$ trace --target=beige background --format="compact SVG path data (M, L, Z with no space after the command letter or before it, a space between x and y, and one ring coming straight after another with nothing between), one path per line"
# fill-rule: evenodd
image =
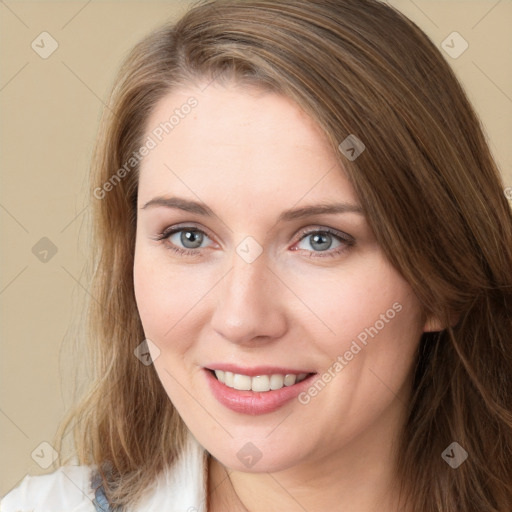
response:
M73 337L72 330L82 300L87 297L88 283L80 276L84 262L83 249L87 243L80 229L88 212L84 180L103 102L117 66L130 47L150 30L185 11L190 2L177 0L164 2L107 1L25 2L11 0L0 4L1 63L0 72L1 138L1 180L0 213L2 250L0 270L1 340L1 368L0 425L2 462L0 472L0 495L4 495L28 473L37 474L54 471L54 465L43 471L31 453L50 455L50 448L41 442L52 442L56 427L66 407L70 378L67 352L60 349L65 336ZM468 48L457 60L445 54L460 78L482 119L494 154L502 170L506 186L512 186L512 67L509 62L512 43L512 4L510 0L468 0L464 1L390 0L392 4L420 25L438 46L455 30L470 44ZM30 46L43 30L49 33L58 43L58 49L46 59L41 58ZM58 251L44 263L33 254L32 248L43 236L49 238Z

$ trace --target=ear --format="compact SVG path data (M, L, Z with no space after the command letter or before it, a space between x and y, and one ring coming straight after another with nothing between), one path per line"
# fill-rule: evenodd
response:
M438 332L443 330L449 327L437 317L433 315L427 317L423 330L425 332ZM451 313L449 325L453 327L457 324L460 316L459 314Z

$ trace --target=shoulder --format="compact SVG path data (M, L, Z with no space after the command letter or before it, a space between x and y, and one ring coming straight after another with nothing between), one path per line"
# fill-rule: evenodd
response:
M2 498L0 502L0 512L95 512L95 507L92 502L94 498L94 492L91 487L92 468L89 466L70 465L62 466L52 473L44 475L33 476L29 475L25 476L19 485Z
M10 491L0 502L0 512L93 512L97 510L93 502L95 495L91 481L95 468L89 466L69 465L59 468L51 474L36 476L26 476L17 487ZM137 507L136 511L153 512L181 512L185 511L206 512L207 454L191 434L190 435L176 463L162 472Z

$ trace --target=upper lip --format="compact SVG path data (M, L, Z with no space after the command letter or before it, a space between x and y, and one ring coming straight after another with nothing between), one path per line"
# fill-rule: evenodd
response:
M232 373L250 376L281 374L283 375L292 374L298 375L303 374L316 373L309 370L287 368L283 367L261 365L250 367L243 367L233 364L215 363L204 367L210 370L219 370Z

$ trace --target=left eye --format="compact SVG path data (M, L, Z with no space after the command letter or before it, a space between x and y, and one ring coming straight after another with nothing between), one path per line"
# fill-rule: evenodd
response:
M310 258L330 258L342 256L347 251L356 244L356 240L352 236L342 232L335 231L330 228L324 228L302 232L298 245L299 244L306 240L310 240L308 244L313 250L308 248L304 249L298 246L295 250L300 249L308 251ZM332 247L333 242L337 241L339 243L334 247Z
M332 244L337 241L339 245L333 248L338 248L342 244L340 240L346 241L339 236L329 232L325 231L315 231L313 232L307 233L303 236L299 242L300 243L306 240L309 240L309 246L316 252L320 252L325 251L332 248ZM310 250L307 247L306 250Z

